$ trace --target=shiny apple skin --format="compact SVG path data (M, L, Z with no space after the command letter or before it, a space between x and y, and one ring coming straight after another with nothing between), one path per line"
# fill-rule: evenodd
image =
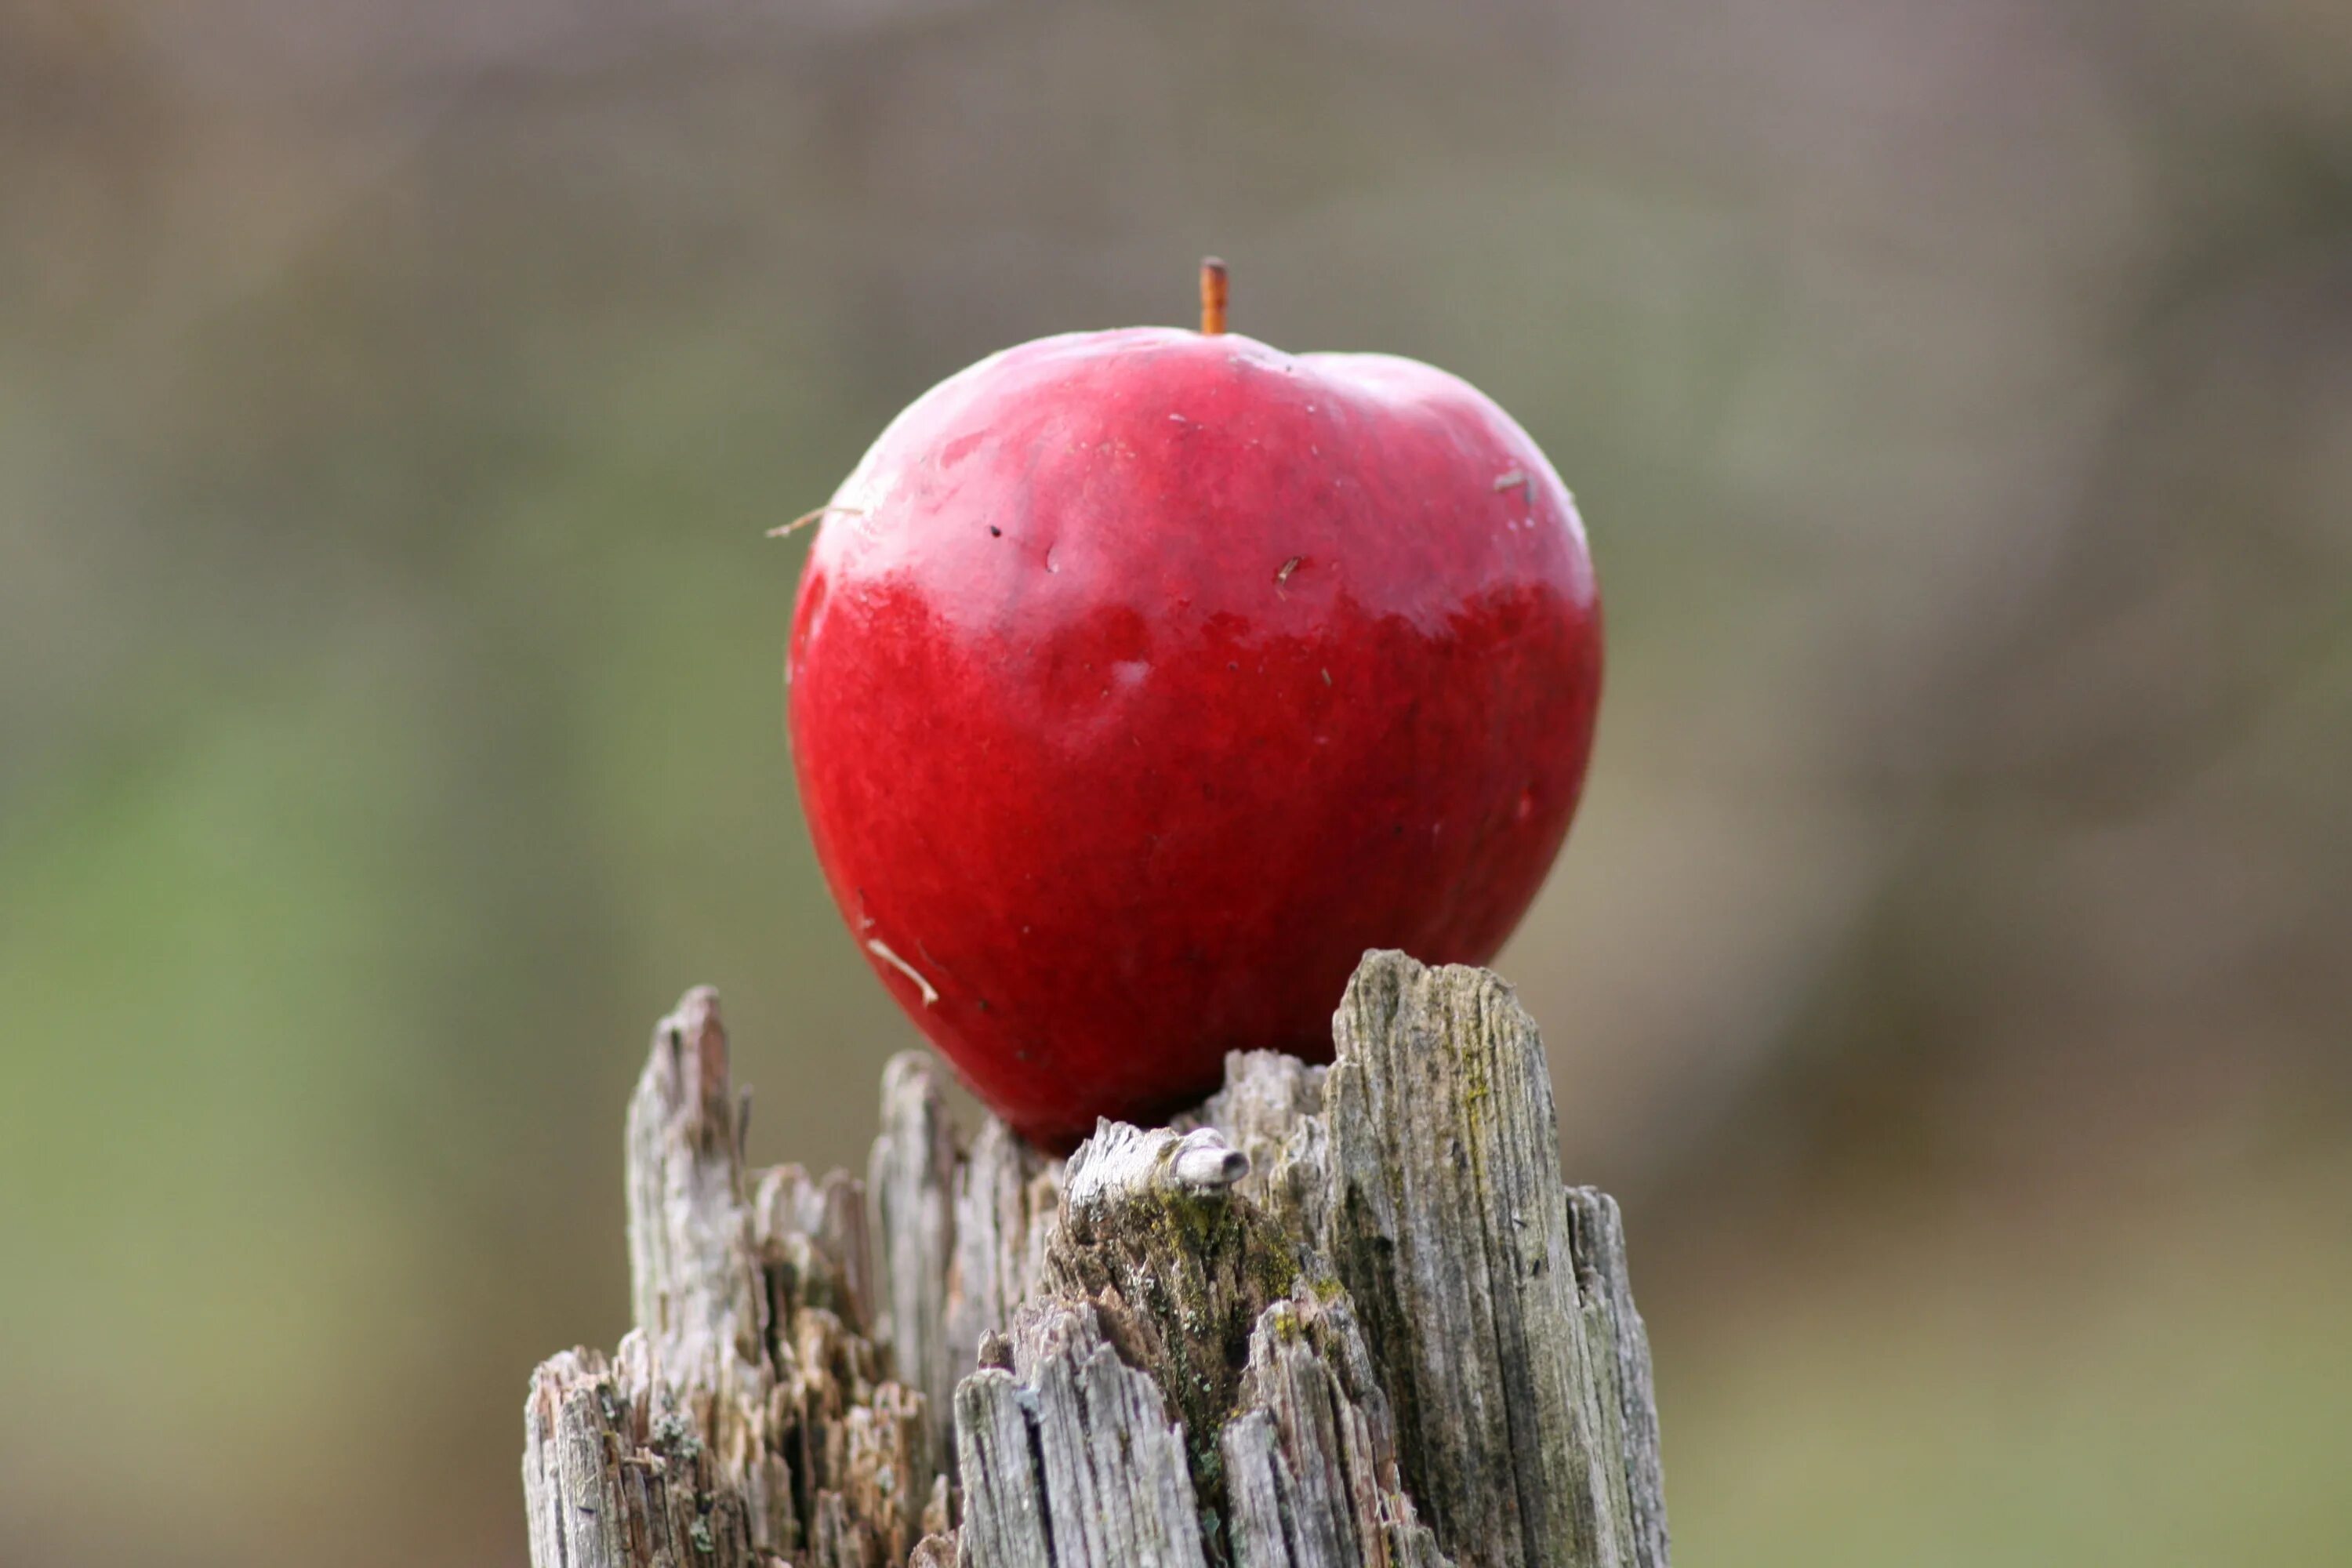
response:
M1454 375L1391 355L1286 354L1243 336L1139 328L1042 339L993 355L929 391L890 424L834 500L802 577L786 671L798 786L823 871L857 942L884 984L981 1098L1031 1139L1065 1148L1104 1115L1149 1121L1214 1090L1227 1050L1269 1048L1328 1060L1333 1008L1367 948L1398 947L1427 962L1486 962L1511 933L1553 862L1577 804L1590 752L1602 660L1598 599L1580 519L1542 451L1496 404Z

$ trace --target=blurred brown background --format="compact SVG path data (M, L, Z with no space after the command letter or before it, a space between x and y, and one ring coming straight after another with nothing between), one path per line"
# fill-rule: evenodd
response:
M1497 395L1549 448L1589 514L1612 622L1612 677L1588 806L1540 905L1503 960L1553 1042L1570 1172L1622 1193L1661 1366L1670 1504L1685 1566L2352 1562L2352 11L2338 1L1318 1L1151 7L958 0L0 1L0 1562L520 1564L520 1397L538 1356L623 1329L619 1114L651 1021L692 981L725 990L764 1160L860 1161L880 1061L910 1039L826 906L791 795L778 662L801 548L760 534L821 500L898 406L984 351L1050 330L1190 320L1197 255L1233 260L1236 327L1288 348L1382 347L1442 363Z

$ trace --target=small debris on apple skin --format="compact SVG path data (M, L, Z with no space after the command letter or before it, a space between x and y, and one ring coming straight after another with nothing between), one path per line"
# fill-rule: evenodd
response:
M931 389L892 422L827 507L802 582L790 640L788 709L800 794L827 882L876 973L983 1100L1035 1142L1065 1148L1106 1115L1146 1123L1213 1089L1228 1049L1275 1048L1328 1060L1332 1011L1364 951L1394 946L1429 963L1489 961L1531 902L1568 830L1589 760L1602 661L1599 599L1580 517L1551 464L1501 408L1454 375L1391 355L1286 354L1239 334L1132 329L1046 338L997 353Z

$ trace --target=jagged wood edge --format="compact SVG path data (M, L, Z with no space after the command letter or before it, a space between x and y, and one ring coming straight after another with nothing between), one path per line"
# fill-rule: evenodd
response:
M1495 976L1377 952L1358 972L1337 1018L1340 1064L1331 1070L1266 1054L1229 1058L1227 1086L1177 1132L1107 1127L1065 1169L988 1121L968 1151L956 1146L929 1058L909 1052L891 1064L867 1189L837 1172L819 1184L788 1165L747 1180L714 996L693 992L662 1027L631 1113L629 1194L635 1330L614 1362L575 1351L541 1368L527 1409L525 1478L535 1567L657 1563L893 1568L899 1562L1106 1568L1227 1558L1240 1568L1438 1567L1440 1539L1465 1563L1668 1567L1646 1338L1633 1307L1614 1204L1559 1181L1549 1085L1532 1024ZM1185 1336L1213 1317L1231 1375ZM946 1468L961 1466L964 1528L952 1533ZM1425 1523L1412 1499L1443 1500Z

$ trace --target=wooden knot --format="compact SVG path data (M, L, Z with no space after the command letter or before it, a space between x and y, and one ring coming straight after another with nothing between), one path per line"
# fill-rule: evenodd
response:
M1250 1171L1249 1158L1214 1128L1200 1128L1181 1136L1168 1128L1139 1130L1129 1124L1105 1120L1070 1158L1066 1172L1066 1205L1075 1213L1098 1213L1158 1193L1205 1197L1223 1195Z
M1247 1175L1252 1166L1246 1153L1228 1144L1223 1134L1214 1128L1202 1127L1181 1137L1169 1164L1171 1176L1181 1185L1201 1192L1228 1189Z

